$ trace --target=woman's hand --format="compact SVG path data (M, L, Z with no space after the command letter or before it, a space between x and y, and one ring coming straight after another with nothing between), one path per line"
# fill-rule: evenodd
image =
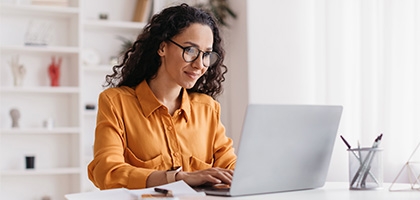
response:
M210 168L208 169L191 172L186 172L182 171L177 173L176 178L177 181L182 180L192 187L197 186L204 184L218 184L222 183L230 185L232 180L233 172L233 170L220 168Z

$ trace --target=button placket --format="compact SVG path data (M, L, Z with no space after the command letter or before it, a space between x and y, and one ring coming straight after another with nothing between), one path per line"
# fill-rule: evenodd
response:
M181 161L181 155L179 152L179 145L178 140L176 135L176 131L173 124L173 120L171 116L166 112L166 113L162 115L164 116L162 119L164 123L167 140L169 147L170 154L172 161L172 165L175 166L180 166L183 164L179 161ZM167 109L163 110L161 111L167 111L165 110Z

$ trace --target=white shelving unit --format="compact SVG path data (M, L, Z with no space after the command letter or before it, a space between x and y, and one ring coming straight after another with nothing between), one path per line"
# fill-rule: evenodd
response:
M146 23L131 22L135 6L137 0L124 0L120 1L108 0L69 0L69 7L31 5L30 0L0 0L0 141L0 199L41 199L46 196L52 199L64 199L64 194L90 191L96 189L87 177L87 165L93 157L92 147L94 138L94 130L96 122L96 110L98 94L103 90L102 85L105 79L105 75L112 72L111 58L117 56L121 46L121 42L116 36L121 36L134 40ZM47 45L33 46L25 44L26 32L35 23L44 28L50 28L51 36ZM50 86L47 68L51 61L52 57L61 57L63 61L60 70L60 86L55 87ZM22 86L14 86L12 71L10 65L12 57L19 55L19 62L27 69ZM11 128L12 121L9 113L14 107L20 111L19 128ZM94 64L86 65L86 49L95 52L99 61ZM35 155L35 169L25 169L25 155ZM44 127L43 122L48 119L53 119L54 124L53 128ZM165 5L161 0L151 0L155 6ZM104 13L108 15L108 20L100 20L99 15ZM95 109L86 109L87 104L95 105ZM161 8L153 8L153 13Z
M64 199L64 194L81 191L81 176L83 169L80 159L82 145L80 115L80 71L79 67L80 37L79 31L80 17L79 0L72 0L69 7L38 6L1 1L0 8L1 17L0 52L0 93L1 97L0 122L0 199L40 199L45 196L55 199ZM50 37L48 45L33 46L25 45L25 38L27 38L28 27L38 26L43 28L54 27L48 31L55 37ZM58 87L51 87L47 69L53 57L62 58L60 83ZM10 62L14 56L19 56L19 62L27 69L22 86L14 86ZM19 128L11 128L11 119L9 112L13 107L20 111ZM25 169L25 155L35 155L35 169ZM54 119L54 128L43 128L43 120Z

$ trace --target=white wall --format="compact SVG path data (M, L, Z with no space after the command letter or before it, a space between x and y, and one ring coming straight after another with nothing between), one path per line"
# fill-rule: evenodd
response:
M242 127L242 122L246 107L248 103L249 84L248 77L249 70L248 57L248 35L247 30L248 24L247 5L247 1L230 1L229 3L236 13L237 17L235 20L229 19L228 23L229 27L222 29L224 36L226 55L226 64L228 68L228 72L226 77L225 90L222 97L222 121L223 119L227 130L227 135L233 138L235 147L236 149L240 138L240 134Z
M360 56L371 59L360 43L360 22L359 13L361 1L333 0L258 0L236 1L228 1L239 16L236 20L231 21L229 29L225 29L229 72L222 106L225 112L225 121L227 132L234 140L236 148L239 141L243 117L247 103L283 103L306 104L356 104L361 100L352 91L360 85L349 85L350 81L341 79L358 79L356 66L360 65ZM347 153L346 149L339 137L337 137L327 181L348 181ZM364 117L360 110L345 106L342 121L338 134L349 134L351 139L360 138L370 144L371 135L362 134L364 131L355 132L359 127L349 127L357 124L347 122L352 120L358 122ZM392 182L398 171L405 163L396 163L391 160L385 160L385 165L393 163L394 168L385 168L385 181ZM392 154L405 154L404 160L408 158L407 151L394 152L399 148L394 148ZM327 71L340 74L340 76L330 76ZM364 42L373 42L368 38L362 38ZM397 145L404 146L404 142L400 141ZM362 21L367 25L373 21ZM368 5L373 4L377 1L363 4ZM367 8L363 7L362 11L366 12ZM348 72L353 76L347 77ZM412 151L411 145L408 151ZM389 144L394 142L385 141Z
M314 26L314 3L306 1L265 1L230 1L231 6L238 15L237 19L229 21L230 26L224 30L226 43L228 72L224 95L221 99L222 107L229 112L224 114L224 120L228 135L234 139L236 148L239 141L243 117L247 103L315 103L317 96L314 89L317 82L314 75L316 62L314 42L316 36Z
M227 64L229 68L226 87L222 104L223 108L229 112L225 122L228 134L234 139L236 148L239 141L243 117L247 103L292 103L313 104L318 103L321 95L315 92L315 84L323 84L322 77L317 77L316 65L320 62L317 56L320 52L316 50L315 45L319 45L316 39L320 34L316 33L314 15L315 17L314 1L300 0L293 1L281 0L264 0L254 1L229 1L232 7L238 15L237 19L231 21L229 29L224 31L227 49Z
M264 0L266 1L248 1L248 34L249 76L250 88L249 101L253 103L312 103L315 101L314 96L314 86L315 82L314 71L315 67L314 46L314 2L305 0L289 1Z
M325 28L325 13L322 13L323 2L319 1L297 0L293 1L283 0L261 0L259 1L248 1L247 9L248 17L248 42L249 78L249 101L253 103L275 103L308 104L326 104L325 92L322 88L326 87L325 75L323 70L325 62ZM348 179L347 174L347 153L341 144L337 139L327 179L331 181L345 181Z

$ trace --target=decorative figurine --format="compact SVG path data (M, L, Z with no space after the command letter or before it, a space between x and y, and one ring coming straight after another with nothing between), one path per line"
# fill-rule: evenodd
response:
M86 104L85 107L86 110L95 110L96 107L95 104Z
M50 196L46 195L42 197L41 200L51 200L52 198Z
M26 31L24 41L25 45L34 46L45 46L47 45L51 42L54 37L54 28L52 24L50 23L39 21L30 21Z
M54 55L52 58L52 61L48 68L48 71L51 82L51 86L59 86L60 71L60 67L62 62L62 58L60 57L56 63L56 61Z
M33 155L26 155L25 157L26 169L34 169L35 167L35 156Z
M20 114L19 110L15 108L14 108L10 110L10 115L12 119L12 128L19 128L19 124Z
M100 13L99 15L99 19L103 20L107 20L108 18L108 14L106 13Z
M54 122L53 118L50 117L50 118L45 119L43 122L43 127L48 129L50 130L54 128Z
M26 74L26 68L21 64L19 64L19 56L17 55L13 57L10 63L12 70L14 82L14 86L22 86L24 77Z

